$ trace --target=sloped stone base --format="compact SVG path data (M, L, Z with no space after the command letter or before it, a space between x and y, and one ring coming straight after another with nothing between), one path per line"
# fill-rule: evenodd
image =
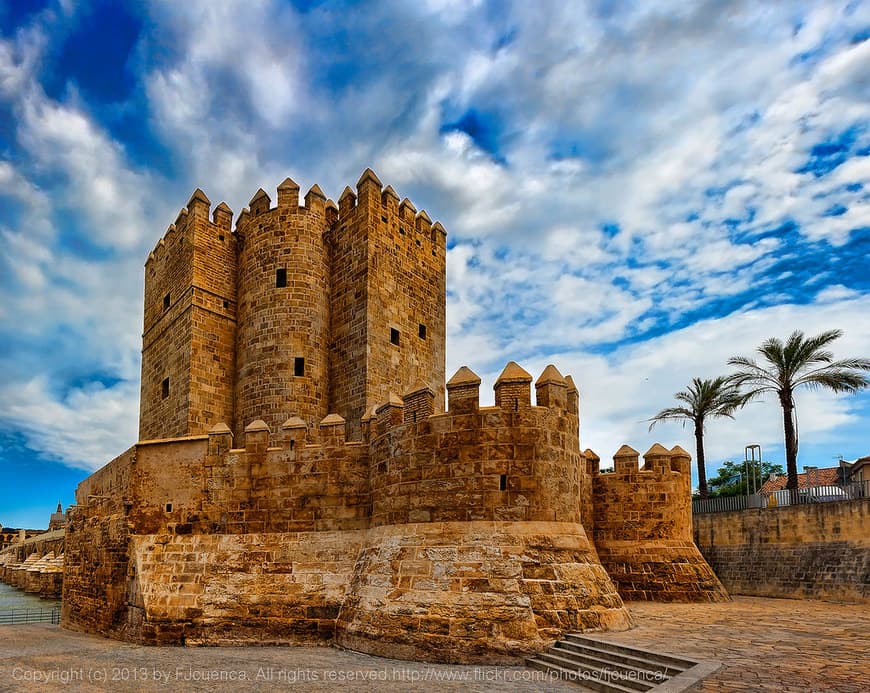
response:
M730 597L712 569L692 541L648 540L647 541L599 542L598 553L602 563L623 599L630 601L686 602L719 602L730 601Z
M476 521L383 526L370 530L363 546L336 627L336 643L347 648L376 655L437 662L462 663L487 662L516 663L525 655L543 649L565 631L624 630L631 626L630 616L579 523Z

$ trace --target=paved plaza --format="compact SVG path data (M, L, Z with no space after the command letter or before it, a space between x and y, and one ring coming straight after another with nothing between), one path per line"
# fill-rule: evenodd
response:
M0 691L268 691L277 690L408 691L581 691L577 685L547 680L546 674L519 667L495 667L430 665L382 659L329 648L301 647L223 648L141 647L43 625L0 627ZM632 631L603 635L607 640L697 659L715 659L724 666L696 688L703 691L776 691L802 693L829 691L862 693L870 689L870 606L821 602L740 597L726 604L685 604L629 603L636 625Z

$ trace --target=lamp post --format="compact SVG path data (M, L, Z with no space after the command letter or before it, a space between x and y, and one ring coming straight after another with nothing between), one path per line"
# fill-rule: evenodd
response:
M747 481L746 492L748 497L750 494L750 486L752 487L751 494L755 494L759 490L760 486L759 476L761 472L762 454L762 450L761 445L756 444L745 445L744 466ZM757 467L753 466L757 464Z

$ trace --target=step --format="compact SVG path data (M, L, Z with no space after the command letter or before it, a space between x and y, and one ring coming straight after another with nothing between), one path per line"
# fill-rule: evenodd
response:
M572 682L577 684L584 688L602 693L637 693L637 689L627 688L600 678L596 678L592 670L580 670L572 666L562 666L541 660L536 657L526 658L526 663L529 667L548 672L557 674L560 680Z
M661 672L654 669L629 666L623 663L603 658L572 652L558 646L562 643L557 643L557 645L538 655L538 658L557 657L561 660L572 663L576 666L612 673L614 677L621 681L624 686L641 690L646 690L667 680L668 676Z
M553 647L585 656L603 660L612 663L619 663L632 668L662 673L666 679L685 670L687 666L678 666L652 659L650 655L636 656L610 650L576 642L563 640L556 643Z
M677 668L686 669L696 665L697 661L683 657L678 657L636 647L631 647L608 641L593 638L577 633L568 633L563 636L563 641L574 642L607 651L623 653L632 656L644 657L665 664L672 665Z
M573 682L586 689L607 693L679 693L694 687L697 683L720 668L721 663L710 660L698 661L592 638L576 633L570 633L547 650L526 660L527 666L546 671L563 680ZM663 675L665 680L655 680L655 675ZM610 679L616 674L617 680Z

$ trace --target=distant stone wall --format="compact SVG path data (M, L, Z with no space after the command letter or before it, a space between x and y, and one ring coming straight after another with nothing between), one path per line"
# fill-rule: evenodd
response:
M693 518L695 542L726 588L732 593L758 596L827 599L870 604L870 498L857 501L813 504L697 515Z

